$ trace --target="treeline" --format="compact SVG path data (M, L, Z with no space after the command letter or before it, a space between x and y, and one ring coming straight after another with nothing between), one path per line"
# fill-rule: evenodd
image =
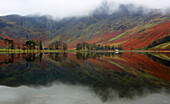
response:
M148 45L148 48L151 48L155 46L159 45L163 43L170 42L170 36L168 36L164 37L164 38L153 41L152 43Z
M42 44L41 40L39 41L30 40L25 42L26 43L16 43L12 40L8 39L4 39L5 45L6 45L6 49L18 49L27 50L25 49L29 50L33 50L31 49L35 50L36 49L43 50Z
M25 50L25 45L28 51L29 49L32 50L32 49L35 50L35 49L39 50L43 50L41 39L38 43L38 41L30 40L28 42L27 40L25 44L23 44L23 50Z
M104 45L98 44L92 43L94 44L89 44L85 42L81 43L78 43L76 46L76 50L115 50L116 49L123 50L123 47L121 46L115 47L112 45Z
M61 41L57 41L53 43L48 46L49 47L44 49L48 49L49 48L51 50L67 50L68 47L66 43Z

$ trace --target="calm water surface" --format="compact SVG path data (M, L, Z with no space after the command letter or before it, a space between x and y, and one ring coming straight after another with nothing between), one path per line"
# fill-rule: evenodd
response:
M170 54L168 53L103 53L90 53L86 52L84 53L40 53L18 54L0 54L0 104L170 104L170 63Z

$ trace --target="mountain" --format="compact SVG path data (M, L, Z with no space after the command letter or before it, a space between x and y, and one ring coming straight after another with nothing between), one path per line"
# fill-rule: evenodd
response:
M113 12L110 11L110 8L106 8L105 6L98 8L92 12L89 16L81 17L74 17L66 18L59 20L55 20L51 18L53 17L47 16L22 16L16 15L0 16L0 37L7 37L16 40L20 43L24 43L26 40L26 34L29 33L30 35L30 39L35 40L42 40L45 47L54 42L60 40L66 42L68 45L69 49L74 49L77 43L83 42L100 44L104 45L108 45L121 46L125 49L148 49L146 48L155 49L170 49L170 28L169 30L170 24L170 13L161 13L160 10L150 10L146 12L145 8L139 7L138 8L132 5L119 5L119 9ZM0 38L0 42L2 43L4 38Z

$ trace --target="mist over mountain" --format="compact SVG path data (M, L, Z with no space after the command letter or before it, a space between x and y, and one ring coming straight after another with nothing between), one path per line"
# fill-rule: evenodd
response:
M32 15L26 16L14 15L0 16L0 34L3 35L0 42L3 42L4 37L11 38L18 41L22 43L26 41L26 35L28 31L30 34L30 39L35 40L42 40L45 47L54 42L60 40L66 42L69 46L70 50L71 49L75 48L76 44L81 42L93 43L107 45L105 44L117 46L121 45L125 47L125 49L136 48L142 48L146 47L154 41L160 39L164 38L170 34L168 28L169 24L170 16L169 12L163 13L158 9L151 9L140 6L136 6L133 4L129 4L111 5L107 2L103 2L100 6L91 12L90 11L89 16L71 17L60 19L56 19L49 15L45 16ZM161 25L162 23L166 23L162 26L168 26L164 28L156 25ZM153 31L163 31L162 35ZM152 35L155 37L151 39L147 38L148 36L152 37ZM137 45L139 41L142 45ZM133 44L128 42L132 40ZM161 27L163 29L157 29ZM158 28L153 27L157 26Z

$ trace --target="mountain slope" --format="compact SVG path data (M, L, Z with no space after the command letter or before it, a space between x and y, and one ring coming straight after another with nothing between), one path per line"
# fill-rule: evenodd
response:
M170 28L170 14L163 14L157 10L153 10L146 14L145 11L140 9L134 12L129 10L129 5L120 5L119 10L110 14L107 13L108 10L102 9L104 11L95 11L91 15L87 17L75 18L74 17L70 18L66 18L59 21L54 20L47 16L24 16L14 15L4 16L0 17L0 34L7 37L14 39L23 44L26 40L26 34L29 33L30 35L30 40L42 40L46 48L50 44L55 42L59 40L66 42L68 45L69 49L74 49L77 43L83 42L100 44L105 45L113 45L116 47L121 45L125 49L144 49L148 48L153 49L158 49L160 48L152 48L165 42L158 41L170 35L169 26ZM166 47L160 49L170 49L169 48L169 44L170 40L166 40ZM158 44L151 45L155 40Z

